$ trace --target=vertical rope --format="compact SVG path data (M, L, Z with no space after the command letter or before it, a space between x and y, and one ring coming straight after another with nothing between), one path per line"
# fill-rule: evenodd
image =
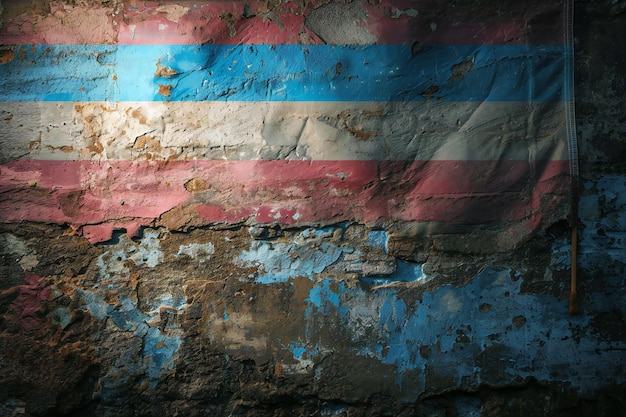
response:
M571 183L571 198L570 215L571 237L571 266L569 308L570 314L578 314L577 273L577 258L578 236L577 230L578 222L579 186L580 181L579 174L579 165L578 146L576 130L575 117L574 74L574 53L573 26L574 4L573 0L565 0L564 5L565 10L564 17L564 37L565 42L564 59L564 93L566 124L566 130L569 152L569 156Z

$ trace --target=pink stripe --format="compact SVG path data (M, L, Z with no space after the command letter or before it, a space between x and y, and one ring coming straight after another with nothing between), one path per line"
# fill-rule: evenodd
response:
M125 228L132 234L142 225L148 225L158 219L175 224L177 209L187 224L198 225L220 222L234 223L247 221L293 225L347 221L374 222L400 221L447 222L454 224L474 224L513 220L534 220L541 212L548 195L566 195L568 161L549 161L533 167L526 161L223 161L221 160L141 162L123 161L92 162L88 161L15 161L1 166L0 192L3 198L0 204L0 222L14 222L22 220L72 224L93 241L107 240L114 228Z
M267 10L267 2L154 2L130 1L113 17L112 8L98 7L90 8L51 4L52 13L41 18L27 14L18 16L3 24L0 34L0 44L8 45L23 44L201 44L205 43L228 44L267 44L324 43L321 39L307 28L305 21L312 11L325 6L323 1L308 2L304 9L292 2ZM438 1L384 0L377 4L362 3L368 12L362 21L347 22L362 27L375 36L379 44L490 44L553 44L563 42L563 30L560 15L562 6L545 1L531 7L525 2L515 5L520 10L508 10L505 14L482 9L482 15L473 7L458 7Z

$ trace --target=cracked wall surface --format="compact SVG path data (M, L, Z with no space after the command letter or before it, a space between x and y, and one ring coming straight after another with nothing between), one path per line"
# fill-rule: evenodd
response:
M624 51L611 45L625 34L626 2L577 2L574 19L576 116L581 178L578 230L578 315L569 315L571 231L567 221L569 190L559 179L567 165L558 134L538 140L531 134L560 131L558 109L545 102L457 101L444 98L484 67L504 65L454 57L438 82L412 86L418 101L341 101L323 105L299 101L257 106L236 99L236 90L212 102L175 101L196 91L179 91L201 73L249 69L251 55L267 53L262 47L241 52L236 45L257 43L261 34L276 44L368 47L372 43L403 44L397 55L411 63L435 43L462 43L469 32L514 43L549 36L562 22L554 22L554 1L531 6L518 2L476 4L469 15L457 1L435 7L437 2L247 2L34 1L27 3L3 0L0 9L0 66L20 62L0 83L8 94L58 94L68 76L48 69L60 64L64 71L85 60L95 72L78 75L76 94L101 94L96 101L0 101L0 414L10 416L147 415L232 416L613 416L626 415L626 345L625 298L626 174L624 162ZM527 176L527 165L482 164L471 179L452 173L431 184L420 160L467 156L471 138L481 141L476 159L515 161L544 151L557 161L535 185L534 192L509 193L505 199L453 204L434 196L446 181L481 187L487 194ZM174 57L151 49L135 91L149 91L155 102L121 99L119 87L130 87L137 71L118 44L184 45ZM359 75L354 64L331 55L303 57L325 69L320 74L329 88ZM503 10L533 17L531 25L497 25ZM47 86L16 82L30 68L42 68ZM189 58L192 44L233 46L203 49L203 68ZM277 94L292 92L288 77L270 88ZM30 44L64 45L43 54ZM446 24L456 24L458 31L442 32ZM385 30L385 21L392 21L396 30ZM447 225L461 218L465 227Z

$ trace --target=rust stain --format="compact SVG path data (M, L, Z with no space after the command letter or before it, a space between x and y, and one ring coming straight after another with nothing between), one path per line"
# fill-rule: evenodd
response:
M377 136L377 132L366 131L355 129L349 129L349 132L354 136L361 140L365 141L374 136Z
M87 147L87 149L95 153L102 153L104 150L104 148L100 141L99 137L93 136L90 143Z
M364 116L373 117L380 117L385 115L386 113L384 109L373 109L369 110L363 110L363 112L362 112Z
M87 105L75 105L74 109L82 114L85 127L83 137L89 144L81 152L85 153L87 150L95 153L101 153L104 151L104 147L100 141L100 136L102 128L102 116L97 112L95 107ZM101 111L109 111L105 106L100 106Z
M137 287L139 284L140 278L140 274L135 272L130 275L129 288L130 288L134 291Z
M169 78L175 75L177 75L177 72L173 69L165 67L161 65L161 59L158 60L160 61L156 63L156 65L157 69L154 75L155 78Z
M0 50L0 64L5 64L10 62L13 61L15 55L13 51L14 50L7 49L9 50Z
M57 196L57 202L64 214L68 217L73 217L77 216L80 212L81 204L80 204L83 192L81 191L72 191L65 193L59 193Z
M13 119L13 114L9 114L4 120L8 123L9 122Z
M104 298L105 302L111 305L115 305L119 304L119 297L117 291L113 290L105 290L103 299Z
M204 191L208 189L209 187L208 183L204 180L199 178L193 178L185 183L184 186L187 191L191 193L196 193Z
M70 153L74 151L74 150L73 146L66 145L58 147L50 146L48 144L47 148L54 151L57 150L58 150L65 153Z
M40 136L37 140L29 141L28 148L29 151L34 151L32 150L40 151L42 142L41 133Z
M106 52L99 52L97 53L92 53L88 56L94 56L97 63L103 66L111 66L113 67L117 65L114 63L106 63L101 61L101 57L105 57L110 53Z
M233 13L223 13L220 17L221 19L228 28L229 30L229 34L230 38L232 38L236 35L235 18L232 14Z
M75 236L79 231L80 227L70 224L68 228L69 229L64 230L61 236Z
M440 90L439 86L433 85L431 85L423 92L421 94L423 97L430 98Z
M277 377L281 378L285 376L285 372L283 367L280 362L276 362L274 369L274 375Z
M159 84L159 87L158 94L167 97L169 97L171 94L172 85L169 85Z
M142 113L140 109L134 109L131 114L133 118L138 119L140 124L145 124L147 123L147 119L145 115Z
M453 65L450 70L452 74L448 81L451 82L455 82L459 81L463 79L467 73L473 69L474 65L473 61L467 60L460 63Z
M147 135L138 136L133 145L132 150L137 151L145 151L158 152L162 150L162 146L158 140L155 136Z

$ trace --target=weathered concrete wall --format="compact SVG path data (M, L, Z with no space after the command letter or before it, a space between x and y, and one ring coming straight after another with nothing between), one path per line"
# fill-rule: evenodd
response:
M175 164L156 182L179 181L181 195L169 195L176 204L152 200L147 221L133 211L133 189L122 205L117 195L103 210L103 222L91 225L79 218L89 201L69 192L55 211L44 205L36 212L40 220L13 216L0 226L0 415L290 415L353 416L364 415L487 416L527 415L550 416L625 416L626 388L625 258L626 214L625 130L624 109L626 54L613 43L626 35L626 2L578 2L575 25L577 130L580 143L582 185L580 206L579 287L581 315L568 314L570 235L562 211L547 213L536 233L510 233L513 244L501 238L489 242L457 236L452 240L416 240L414 233L401 234L388 224L361 216L362 221L327 222L322 226L295 222L247 221L251 212L231 212L218 222L209 222L191 205L206 197L206 179L177 178ZM140 106L111 104L111 108L62 108L56 113L37 110L45 118L32 122L28 110L6 109L5 132L17 132L9 123L38 123L50 128L53 143L64 143L64 150L47 148L32 138L0 133L3 163L21 159L20 148L51 154L70 154L72 159L92 160L106 150L113 160L137 151L137 158L162 159L186 147L177 143L165 148L149 141L144 125L157 124ZM34 10L4 0L3 26L19 22L21 28L46 19L77 19L90 8L101 14L103 21L89 18L95 42L113 41L106 13L123 2L34 2ZM338 33L316 22L322 9L330 21L341 22L333 3L328 9L315 8L301 37L337 44L345 40L370 42L375 26ZM191 107L163 123L170 130L191 129L191 135L203 135L186 121L200 117ZM55 170L37 178L27 201L37 201L61 175ZM244 12L259 25L272 25L272 2ZM226 16L211 24L222 25L225 39L241 36L239 21ZM256 194L231 192L219 202L236 207ZM146 139L130 147L116 142L124 125L130 138ZM228 170L211 169L227 179L217 196L229 191ZM344 7L361 20L363 11L355 1ZM260 145L264 135L275 136L253 120ZM71 173L79 164L94 164L93 172L102 172L97 162L68 162ZM91 131L92 148L83 148L83 131ZM32 27L35 35L66 37L62 29L43 34ZM100 114L111 110L119 117L117 126ZM227 117L232 108L221 107L216 120ZM87 181L67 175L69 187ZM398 18L415 13L408 2ZM280 127L302 130L301 120ZM381 200L394 196L391 188L378 195ZM181 9L162 10L165 20ZM333 123L355 132L346 120ZM354 154L379 150L347 149ZM278 175L276 169L255 174ZM370 181L366 171L358 181ZM239 173L251 182L255 175ZM209 217L216 210L205 204ZM395 124L392 111L386 123ZM268 207L264 216L276 216ZM423 125L403 126L408 131ZM80 125L88 120L92 130ZM340 200L326 207L339 207Z

